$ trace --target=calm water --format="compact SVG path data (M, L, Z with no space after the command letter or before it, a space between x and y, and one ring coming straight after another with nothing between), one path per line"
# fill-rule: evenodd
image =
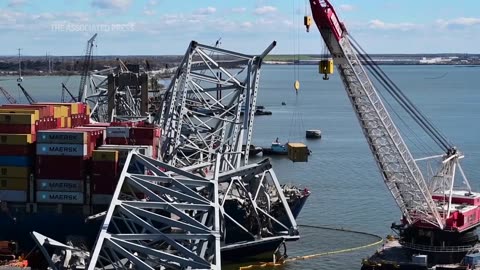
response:
M390 233L390 224L400 219L400 213L384 185L339 78L336 73L327 81L322 80L315 66L300 66L299 78L302 86L297 96L293 89L294 74L292 66L263 66L258 103L274 113L270 116L257 116L255 124L254 145L267 146L277 137L282 141L303 141L305 129L322 129L322 139L306 142L313 153L307 163L293 163L285 158L272 158L275 170L282 183L292 183L310 188L312 194L298 219L299 224L334 226L360 230L384 236ZM441 66L384 66L384 70L447 137L465 153L464 168L474 189L480 190L480 173L478 166L480 159L480 88L480 68ZM366 244L373 240L363 236L304 228L301 232L303 239L288 246L289 256L310 254ZM286 264L280 269L359 269L361 259L373 253L374 247L359 251ZM23 85L35 98L51 101L60 101L60 83L66 81L67 77L25 77ZM14 96L25 102L17 88L14 80L0 81L0 85L10 90ZM66 82L68 87L76 94L78 86L78 78L73 77ZM286 106L280 105L284 101Z

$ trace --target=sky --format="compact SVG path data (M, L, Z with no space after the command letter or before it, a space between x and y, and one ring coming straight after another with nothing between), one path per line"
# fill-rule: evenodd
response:
M278 45L271 54L319 54L323 52L323 43L315 26L307 33L303 25L303 17L311 11L305 0L107 0L0 0L0 55L13 55L18 53L17 48L22 48L23 55L84 55L87 41L94 33L98 33L94 55L183 55L191 40L211 45L221 38L221 48L252 54L260 53L275 39ZM480 53L480 0L437 1L439 0L330 0L340 19L344 22L349 32L361 45L369 53Z

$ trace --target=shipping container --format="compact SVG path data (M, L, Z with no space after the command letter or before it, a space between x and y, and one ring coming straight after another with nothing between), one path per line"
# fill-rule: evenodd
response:
M56 130L51 130L39 131L37 134L37 143L60 144L84 144L88 143L88 133L80 130L54 129Z
M34 182L36 182L36 187L38 191L57 191L78 192L83 192L84 190L84 181L80 180L70 180L50 179L38 179Z
M118 151L114 150L94 150L92 156L92 161L107 161L118 162Z
M29 167L22 167L4 166L0 166L0 178L27 178L30 176L31 168Z
M160 129L155 127L132 127L130 130L130 138L141 139L149 139L153 140L155 138L159 138L160 136Z
M288 143L288 155L289 159L295 162L306 162L308 161L309 151L306 145L302 143Z
M27 202L27 191L13 190L0 190L0 201L9 202Z
M0 124L22 124L26 125L28 124L30 125L35 124L36 119L34 114L22 113L14 114L4 113L0 113Z
M0 133L11 134L35 134L38 126L37 125L39 124L29 124L25 125L15 124L16 125L8 124L0 124Z
M113 161L115 162L109 161L92 161L91 172L93 174L97 175L101 175L109 177L117 177L119 174L120 170L118 161Z
M107 135L107 138L129 138L130 134L130 127L126 127L116 126L114 127L110 126L112 127L107 127L106 131Z
M41 155L62 156L88 156L88 148L87 144L44 144L38 143L36 149L37 155Z
M10 178L6 179L4 178L0 178L0 190L28 190L28 185L29 179L25 178ZM1 202L1 198L0 200Z
M114 191L116 187L118 180L118 178L112 177L94 176L92 176L91 180L93 181L91 182L92 188L92 194L113 194Z
M40 110L40 118L47 117L53 117L54 111L54 107L49 105L26 104L25 104L5 104L0 107L2 108L17 108L32 109L36 109Z
M14 108L4 108L0 107L0 113L16 114L20 113L27 114L33 114L35 115L35 119L38 120L40 119L40 110L36 109Z
M84 197L82 192L61 192L41 191L37 191L36 194L36 201L39 203L54 203L75 204L83 204L84 200Z
M0 166L4 166L23 167L27 167L32 165L32 157L30 156L6 156L0 155Z
M4 133L0 134L0 145L27 145L33 143L35 140L35 135L27 134L2 134Z
M92 204L107 205L109 205L110 204L113 197L113 195L111 194L92 194Z
M106 138L105 141L107 144L116 145L130 145L130 140L129 138L111 137L110 138Z
M84 179L85 176L88 171L88 160L85 160L84 157L70 156L36 156L36 167L35 172L38 179L59 179L80 180Z
M4 145L0 146L0 156L19 156L28 155L26 156L33 155L35 152L35 147L32 143L28 145Z

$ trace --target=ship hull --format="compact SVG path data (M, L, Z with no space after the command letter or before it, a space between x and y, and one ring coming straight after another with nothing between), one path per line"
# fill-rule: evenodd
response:
M27 253L36 246L30 234L33 230L56 240L65 243L69 240L73 240L75 244L81 244L90 249L94 244L101 224L101 219L85 222L86 216L82 213L83 205L71 206L61 212L51 206L45 207L37 206L37 213L26 213L24 204L10 205L7 212L0 212L0 240L9 240L17 241L20 249L20 253ZM276 240L258 241L247 243L238 234L238 237L230 238L227 245L222 248L222 256L232 262L255 259L260 255L262 259L267 258L271 258L275 251L283 241L283 237ZM309 195L300 198L295 202L290 205L293 216L296 218L301 211ZM107 206L96 208L95 213L107 210ZM280 221L286 221L288 217L285 216L278 217ZM237 235L234 233L227 234L228 235ZM233 216L238 214L231 213Z

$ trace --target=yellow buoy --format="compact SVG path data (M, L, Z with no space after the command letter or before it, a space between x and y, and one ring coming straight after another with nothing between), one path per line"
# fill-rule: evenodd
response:
M319 64L319 73L324 74L323 80L327 80L329 79L328 75L333 73L334 67L332 58L327 60L321 60Z
M300 88L300 83L297 79L294 83L294 88L297 92Z
M306 27L306 32L309 32L310 27L312 23L312 19L311 16L304 16L304 24Z

